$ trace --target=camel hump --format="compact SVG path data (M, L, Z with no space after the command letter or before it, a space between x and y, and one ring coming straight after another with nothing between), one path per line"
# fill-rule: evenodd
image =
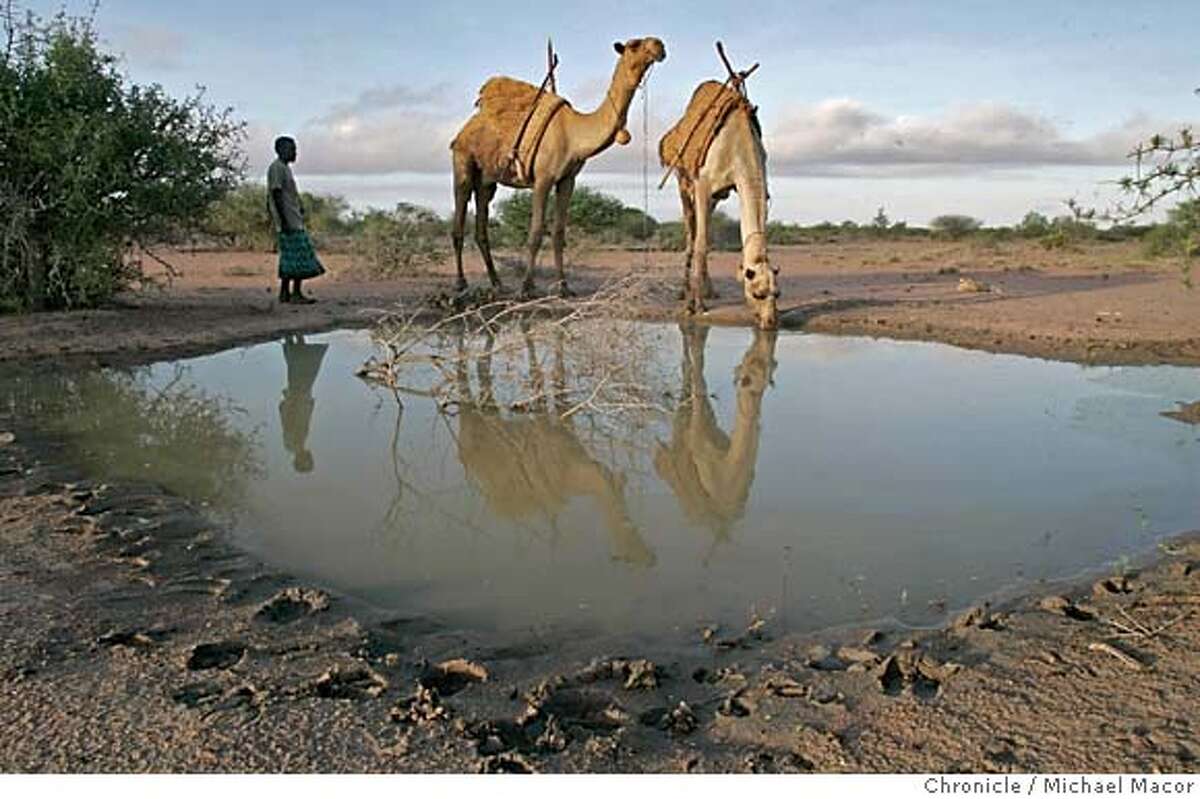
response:
M746 110L758 131L755 111L742 94L735 89L715 80L703 82L696 88L680 121L664 135L659 144L659 155L663 166L669 167L674 166L690 177L696 177L708 151L720 128L731 112L739 108Z
M527 82L504 76L497 76L489 79L480 88L476 106L485 113L504 113L514 111L529 111L538 95L538 87ZM551 95L551 92L543 92L543 96Z

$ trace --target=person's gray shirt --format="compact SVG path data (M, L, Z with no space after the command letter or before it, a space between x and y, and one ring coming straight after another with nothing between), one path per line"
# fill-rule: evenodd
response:
M279 189L282 194L281 206L289 230L304 230L304 222L300 196L290 166L278 157L270 166L267 174L268 204L274 228L277 233L282 231L279 215L280 211L273 199L274 190Z

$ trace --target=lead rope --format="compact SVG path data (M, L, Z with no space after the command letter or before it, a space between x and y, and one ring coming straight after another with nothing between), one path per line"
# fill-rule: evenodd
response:
M642 227L643 239L643 262L644 270L648 271L650 264L649 205L649 78L653 68L652 63L646 72L642 85L643 111L643 143L642 147L643 211Z

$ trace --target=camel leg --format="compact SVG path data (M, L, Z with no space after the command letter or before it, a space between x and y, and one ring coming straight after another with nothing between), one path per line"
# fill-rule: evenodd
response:
M695 181L694 188L693 204L695 216L695 227L691 269L689 279L687 302L687 311L692 314L704 312L706 308L704 302L704 283L707 278L707 267L709 224L710 216L714 206L711 189L704 179Z
M567 285L564 266L565 231L569 213L570 200L573 193L575 181L574 176L564 178L558 182L555 191L556 212L553 238L554 258L559 280L558 288L559 296L565 298L573 295Z
M499 411L496 398L492 373L492 354L495 347L495 339L493 334L489 331L485 333L486 341L483 353L476 361L476 373L480 391L479 406L482 411L494 415Z
M683 233L685 245L683 271L683 282L678 299L687 300L688 292L694 247L695 223L695 213L692 194L693 188L681 179L679 183L679 191L682 208Z
M488 232L489 208L496 191L496 184L485 185L479 182L476 187L475 192L476 227L475 234L475 241L484 260L490 282L496 291L503 291L502 282L496 270L490 247Z
M534 296L536 289L534 279L534 271L538 255L544 234L546 201L552 184L548 182L538 182L532 189L532 206L528 240L528 259L522 287L522 296L527 299Z
M462 254L463 250L467 204L472 192L472 178L469 167L461 163L459 159L455 157L454 166L454 194L455 208L452 229L452 236L457 273L456 290L460 292L465 291L468 285L464 275Z
M701 267L701 275L702 297L705 299L714 299L719 296L711 281L707 265L707 259L706 257ZM710 198L708 205L708 219L712 219L718 202L716 198ZM708 241L707 235L705 239L706 245Z

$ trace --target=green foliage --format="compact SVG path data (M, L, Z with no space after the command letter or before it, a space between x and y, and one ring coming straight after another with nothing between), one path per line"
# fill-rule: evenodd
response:
M575 234L601 244L619 244L654 237L659 223L639 209L626 206L618 199L585 186L577 186L572 195L568 213L568 229ZM497 205L498 243L509 247L523 247L528 239L529 225L532 215L532 194L528 191L517 191ZM546 231L552 229L555 217L555 203L552 195L546 205L545 212Z
M0 384L0 402L8 411L24 418L36 418L43 428L65 441L72 453L87 469L113 478L151 481L188 497L208 501L239 499L248 481L262 472L257 433L241 429L234 421L241 410L225 398L212 395L189 383L181 366L168 380L156 379L150 369L69 372L61 370L18 370Z
M1152 228L1144 238L1144 249L1147 255L1154 257L1171 257L1189 259L1200 255L1200 200L1193 199L1181 202L1169 211L1167 221Z
M945 214L934 218L930 223L930 228L936 238L944 238L954 240L959 240L977 231L982 225L982 221L966 215L956 214Z
M268 194L264 184L244 183L210 205L198 226L198 231L219 246L230 249L257 251L271 251L276 244L268 204ZM316 195L302 191L301 200L306 228L319 248L330 247L337 239L351 235L354 227L348 203L342 197L334 195Z
M886 213L884 208L880 206L871 222L871 230L877 237L881 237L887 234L891 226L890 220Z
M668 251L683 251L685 247L685 235L684 226L681 221L672 221L659 223L656 230L655 241L655 246L660 249Z
M1095 224L1088 219L1082 218L1078 215L1061 215L1054 218L1051 223L1049 232L1041 238L1041 244L1046 250L1061 249L1076 249L1082 242L1095 239L1098 232Z
M1016 227L1017 236L1027 239L1039 239L1051 232L1051 222L1046 216L1036 211L1030 210Z
M156 241L183 227L196 224L212 202L236 185L242 165L234 147L243 130L227 110L218 111L204 103L200 93L177 101L159 86L131 85L119 71L117 58L99 49L91 21L60 15L47 22L30 14L22 20L3 18L10 46L0 54L0 242L0 300L6 307L57 308L85 306L101 301L139 277L138 268L127 256L132 245Z
M376 276L390 276L412 271L423 265L439 261L448 255L448 228L446 222L431 210L407 203L400 203L392 212L372 210L352 218L352 249L356 262Z

